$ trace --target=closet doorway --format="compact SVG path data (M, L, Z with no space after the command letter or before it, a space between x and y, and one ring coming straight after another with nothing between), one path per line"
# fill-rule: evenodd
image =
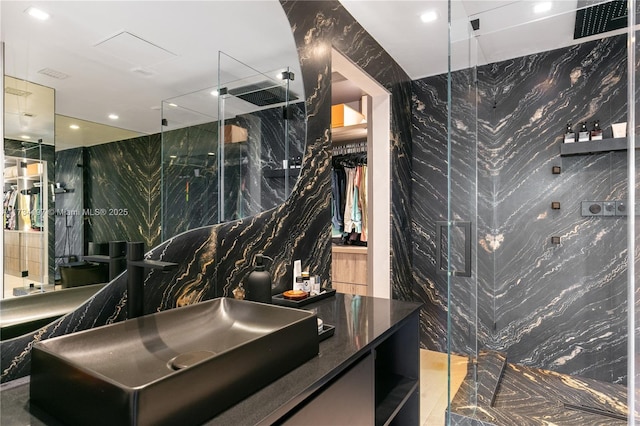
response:
M390 95L388 91L360 68L336 50L332 48L332 142L333 152L332 163L334 170L342 168L353 169L339 174L333 173L333 185L338 184L345 192L344 197L332 198L332 285L340 292L390 298L390 150ZM342 184L340 175L346 180Z

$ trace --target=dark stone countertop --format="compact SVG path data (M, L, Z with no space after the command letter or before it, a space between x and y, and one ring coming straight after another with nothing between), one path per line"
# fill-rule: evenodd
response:
M270 424L292 409L315 391L327 383L396 329L409 317L418 311L420 304L411 302L338 294L334 296L302 307L302 309L312 310L327 324L335 326L335 334L320 343L319 355L228 409L206 423L206 425L257 424ZM59 424L41 412L32 412L29 408L29 381L28 377L3 384L0 388L1 405L0 422L3 426L24 425L55 425Z

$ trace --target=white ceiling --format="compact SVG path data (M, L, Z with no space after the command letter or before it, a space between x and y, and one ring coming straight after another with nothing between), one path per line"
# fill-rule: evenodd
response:
M1 36L5 44L5 74L55 88L57 114L118 127L140 133L158 133L161 129L161 100L217 85L218 52L221 51L262 71L278 70L289 66L299 75L298 59L290 25L278 1L2 1L0 2ZM37 21L23 12L30 6L37 6L52 15L46 22ZM43 69L50 69L69 76L61 80L38 73ZM56 142L57 150L67 145L59 134ZM107 118L112 112L120 116L116 122Z
M129 130L134 134L158 133L161 129L160 101L217 85L218 51L223 52L261 71L277 70L289 66L299 75L299 64L289 23L278 0L246 1L1 1L0 6L0 33L5 45L5 74L55 88L56 114ZM540 1L520 0L453 0L452 5L452 67L457 68L496 61L573 44L576 0L554 0L552 9L545 15L533 15L533 6ZM443 73L447 71L447 1L357 0L341 0L342 4L404 69L412 79ZM24 12L28 6L37 6L51 14L51 18L43 22L36 21ZM57 130L56 150L79 143ZM440 18L432 24L421 23L420 14L434 9ZM57 79L39 72L45 68L68 76L63 79ZM469 20L480 18L480 30L473 32ZM302 95L301 81L299 77L293 90ZM113 112L120 118L114 122L106 117ZM97 142L87 140L84 146Z
M553 0L549 11L542 13L534 13L534 6L548 0L451 0L451 69L461 69L476 65L481 65L580 43L603 36L584 38L577 41L573 39L576 11L578 7L578 0ZM382 1L340 0L343 5L404 69L412 79L446 73L448 68L448 0L412 1ZM436 11L438 18L437 22L423 23L419 17L426 11ZM478 18L481 27L474 32L469 22ZM610 0L585 0L590 6Z

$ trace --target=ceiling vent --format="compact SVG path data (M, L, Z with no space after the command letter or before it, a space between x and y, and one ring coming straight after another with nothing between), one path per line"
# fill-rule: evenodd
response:
M228 93L239 98L258 106L264 106L276 104L288 101L292 101L299 99L293 93L289 92L289 96L287 100L287 89L282 86L276 85L272 82L267 81L263 81L255 84L248 85L229 90Z
M69 77L70 76L62 72L49 68L45 68L40 70L39 69L38 73L41 74L57 79L61 80L65 79Z
M110 36L95 44L94 47L101 51L121 60L136 67L144 68L177 57L177 55L135 34L122 30L115 34Z
M577 3L579 8L576 12L576 19L574 33L574 39L578 39L608 32L623 28L627 26L627 18L628 14L627 10L628 4L627 0L616 0L603 3L596 0L581 0Z
M5 93L13 95L22 97L26 97L32 94L31 92L26 91L11 87L5 87Z

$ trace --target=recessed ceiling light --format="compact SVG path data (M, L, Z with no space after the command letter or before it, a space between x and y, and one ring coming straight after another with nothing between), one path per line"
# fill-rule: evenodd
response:
M209 157L210 156L214 156L216 154L213 152L208 152Z
M177 155L170 155L169 157L172 159L176 159L177 157Z
M73 124L69 125L69 128L72 129L76 130L80 128L79 126L75 124Z
M31 139L31 137L27 135L21 135L21 138L27 140Z
M434 11L430 11L423 13L420 18L421 18L422 22L427 23L435 21L438 17L436 12Z
M548 12L552 7L552 2L547 1L549 2L543 2L537 3L534 7L534 12L539 14L540 13Z
M38 73L57 79L61 80L65 79L69 77L69 75L51 68L44 68L40 70L39 69Z
M219 91L218 90L214 90L209 93L213 96L217 96L219 95Z
M118 115L114 114L109 114L108 118L113 119L111 120L116 120L120 117Z
M179 106L177 104L173 103L169 103L169 106L175 107Z
M40 9L33 7L29 7L25 12L29 14L31 16L39 20L43 21L49 19L50 15L46 12Z

